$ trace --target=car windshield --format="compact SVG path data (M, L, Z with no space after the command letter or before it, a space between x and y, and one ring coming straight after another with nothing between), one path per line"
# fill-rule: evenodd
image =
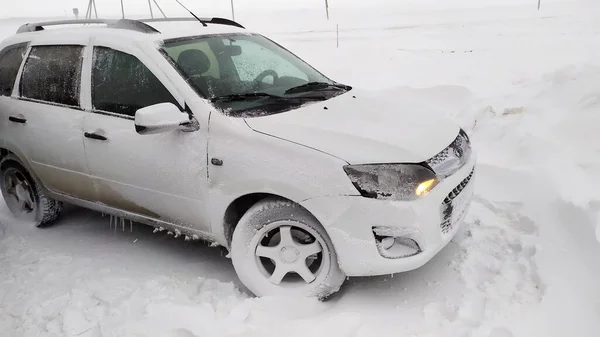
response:
M312 102L326 100L350 90L350 87L332 81L290 52L272 41L258 34L224 34L167 40L162 44L161 51L199 95L210 100L216 107L226 114L237 117L255 117L273 114L293 109Z

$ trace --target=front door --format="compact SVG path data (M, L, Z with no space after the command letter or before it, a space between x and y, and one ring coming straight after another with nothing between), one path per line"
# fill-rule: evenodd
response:
M172 131L158 134L141 135L136 132L134 122L135 113L138 109L159 103L170 102L180 107L185 103L177 99L177 91L167 89L164 83L169 81L156 65L141 52L125 51L114 45L96 43L93 50L91 73L91 111L84 119L84 142L88 165L96 186L97 200L106 205L150 218L174 223L181 226L209 232L210 224L206 215L207 193L207 125L195 132Z

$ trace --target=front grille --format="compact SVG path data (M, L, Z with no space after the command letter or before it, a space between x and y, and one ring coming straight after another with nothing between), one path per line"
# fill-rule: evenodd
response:
M453 209L452 202L464 189L468 184L472 178L474 173L474 167L470 174L455 187L447 196L444 200L442 204L442 211L443 219L440 225L442 233L446 234L451 231L452 225L452 221Z
M470 141L467 134L461 129L454 141L447 147L439 153L425 162L440 176L447 177L453 174L457 171L467 162L470 157L471 151Z

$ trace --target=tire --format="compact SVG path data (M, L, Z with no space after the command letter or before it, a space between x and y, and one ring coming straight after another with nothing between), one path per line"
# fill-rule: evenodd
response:
M276 198L268 198L258 202L249 209L240 220L234 231L231 246L231 256L234 268L241 282L253 293L258 296L314 297L323 300L338 291L345 280L345 274L340 270L333 244L325 230L312 214L297 204L290 201Z
M3 197L9 209L16 218L21 220L32 221L36 227L40 227L49 226L57 220L63 208L63 204L60 202L45 196L39 185L17 157L13 155L7 155L0 160L0 188ZM18 179L20 188L13 186ZM22 201L23 199L27 199L23 205ZM20 192L14 192L18 189Z

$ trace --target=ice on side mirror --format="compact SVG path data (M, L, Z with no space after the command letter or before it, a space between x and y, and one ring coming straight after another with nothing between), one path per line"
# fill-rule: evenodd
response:
M166 132L178 129L183 125L190 122L189 117L186 113L181 112L173 103L160 103L137 110L135 116L135 125L136 131L140 134L152 134Z

